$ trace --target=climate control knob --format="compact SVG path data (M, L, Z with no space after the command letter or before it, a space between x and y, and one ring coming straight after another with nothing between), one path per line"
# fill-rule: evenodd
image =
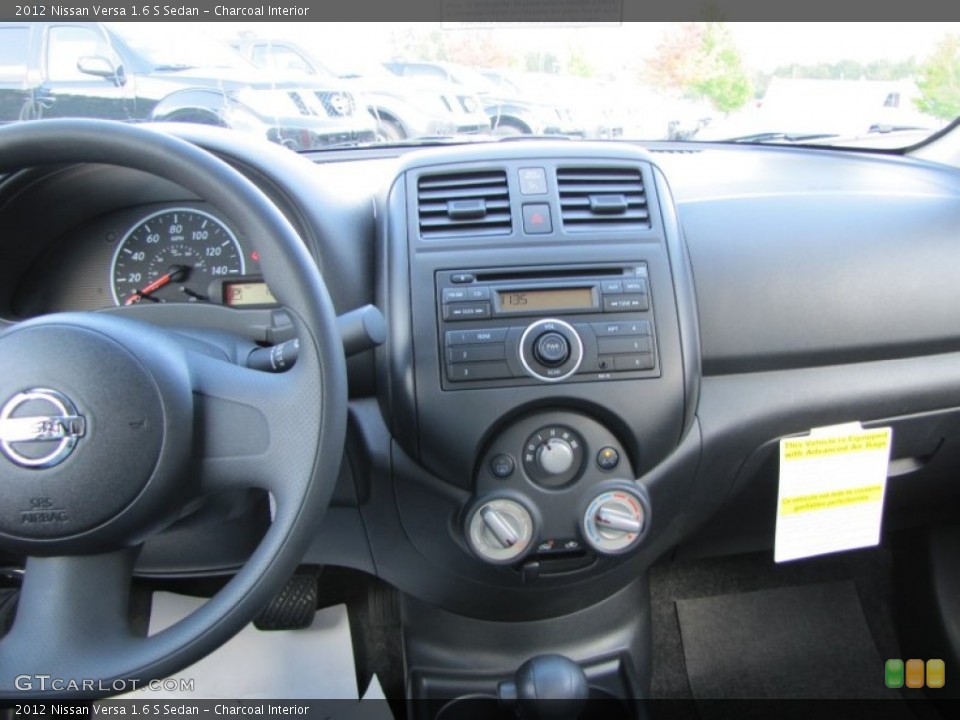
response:
M582 528L586 542L596 551L602 554L620 554L628 551L638 544L646 528L647 512L639 493L627 488L617 488L605 491L596 496L589 504L584 515Z
M522 458L524 471L530 480L541 487L550 488L560 488L572 483L580 476L584 463L584 441L580 435L570 427L558 424L544 426L528 437L524 445Z
M494 564L508 564L523 556L531 546L534 535L534 520L531 512L518 501L508 498L498 498L483 502L470 513L467 523L467 539L471 548L481 559Z
M548 440L540 446L537 452L537 462L541 469L549 475L562 475L568 472L574 464L576 458L574 450L570 443L563 438L555 437Z

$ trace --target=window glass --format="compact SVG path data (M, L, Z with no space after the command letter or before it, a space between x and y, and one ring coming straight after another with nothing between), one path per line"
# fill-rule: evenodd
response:
M0 28L0 80L21 80L25 78L29 48L29 28L25 27Z
M104 38L92 29L74 26L55 26L49 30L47 49L47 69L48 79L53 82L72 82L83 81L88 82L95 79L77 69L79 59L86 56L100 56L108 58L113 62L113 55Z

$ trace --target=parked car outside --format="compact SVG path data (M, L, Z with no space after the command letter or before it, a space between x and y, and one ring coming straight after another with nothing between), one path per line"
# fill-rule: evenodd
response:
M297 150L374 140L374 127L366 113L353 113L350 100L339 87L305 82L279 82L260 73L230 48L208 38L201 43L175 42L154 32L148 35L128 26L122 30L103 23L40 22L0 24L0 46L11 61L0 66L0 123L37 119L65 117L92 117L132 122L177 121L216 125L247 132ZM321 101L323 93L340 96L340 105Z
M441 66L448 72L454 83L474 89L480 99L489 118L493 132L498 135L534 134L543 135L559 134L578 137L582 137L582 128L578 127L559 105L545 100L534 99L510 82L498 81L491 76L492 71L475 69L461 64L445 63Z
M297 43L281 39L242 37L233 46L246 58L260 68L272 72L294 72L329 81L340 81L352 90L360 105L365 107L375 120L378 140L394 142L406 139L455 134L457 126L452 105L440 90L428 88L395 76L378 63L365 63L362 68L329 66Z
M482 103L474 89L457 82L447 69L442 64L430 62L410 62L402 60L393 60L383 63L384 67L396 76L412 80L422 87L443 87L444 91L451 103L457 123L457 132L462 134L487 133L491 128L488 114L484 110Z

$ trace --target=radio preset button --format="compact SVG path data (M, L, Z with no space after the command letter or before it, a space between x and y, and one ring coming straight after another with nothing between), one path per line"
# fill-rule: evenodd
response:
M496 344L491 343L486 345L466 346L460 346L452 348L448 348L446 352L448 362L455 363L500 360L505 360L505 346L501 343Z
M614 357L614 369L618 371L645 370L650 370L654 368L654 359L652 353L642 353L633 355L620 355Z
M631 337L600 338L598 341L598 352L602 355L613 355L639 353L652 353L652 339L648 336L635 336Z
M449 380L454 382L465 381L474 381L505 378L512 376L506 362L472 362L447 365L447 375Z
M534 353L538 360L543 364L552 368L563 364L569 356L570 352L569 344L564 336L556 332L549 332L539 337L534 346Z
M457 331L448 331L446 334L446 346L472 345L503 343L508 332L508 328L492 328L488 329Z

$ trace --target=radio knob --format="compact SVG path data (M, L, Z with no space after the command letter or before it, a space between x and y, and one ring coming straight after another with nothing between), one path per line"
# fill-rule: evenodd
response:
M555 332L547 332L538 338L534 347L534 352L537 360L545 366L554 367L561 365L570 357L570 348L567 339L559 333Z
M575 328L563 320L552 318L545 318L531 323L522 333L519 344L519 360L525 372L538 380L546 382L560 382L574 375L579 368L583 359L583 343Z
M561 438L552 438L538 448L537 461L543 471L551 475L561 475L569 471L574 464L575 454L569 442Z

